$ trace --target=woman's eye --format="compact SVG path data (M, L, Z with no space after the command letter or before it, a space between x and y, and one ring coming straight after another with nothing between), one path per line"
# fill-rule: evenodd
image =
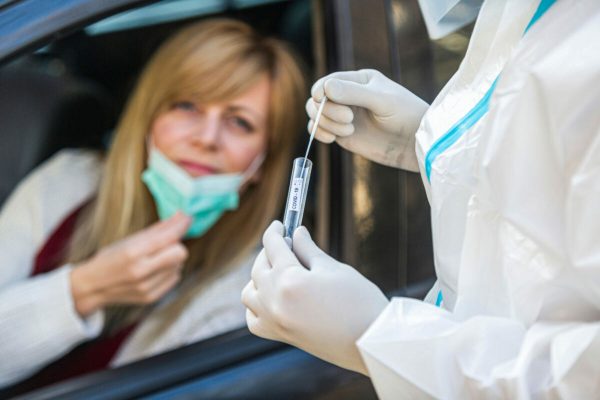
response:
M186 111L193 112L197 111L197 108L193 102L189 101L179 101L175 103L174 103L172 108L175 109Z
M239 117L232 117L231 120L236 126L242 128L244 131L249 132L253 132L254 128L251 123L246 120L246 119Z

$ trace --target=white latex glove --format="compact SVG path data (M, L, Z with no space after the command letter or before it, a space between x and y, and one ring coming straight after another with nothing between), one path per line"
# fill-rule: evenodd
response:
M318 108L324 94L331 100L325 105L315 137L322 142L329 143L335 141L344 148L380 164L413 171L419 171L415 150L415 135L423 115L428 107L427 103L402 86L375 70L364 69L358 71L336 72L319 79L313 86L311 91L312 97L306 102L306 109L309 116L308 130L311 132Z
M291 344L331 363L366 375L367 371L355 343L387 305L388 300L379 288L350 266L340 263L323 252L312 240L306 228L300 226L293 235L293 252L283 238L283 225L278 221L274 221L265 232L263 238L264 248L256 258L252 271L252 279L242 291L242 301L247 307L246 318L249 329L254 335Z

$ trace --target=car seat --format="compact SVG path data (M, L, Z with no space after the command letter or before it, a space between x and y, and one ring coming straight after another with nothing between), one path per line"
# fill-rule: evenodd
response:
M83 147L102 148L103 140L112 123L112 114L108 95L99 87L90 82L70 76L64 72L56 72L58 60L54 60L54 68L49 68L48 64L22 63L6 66L0 70L0 207L21 179L34 168L57 151L65 147Z

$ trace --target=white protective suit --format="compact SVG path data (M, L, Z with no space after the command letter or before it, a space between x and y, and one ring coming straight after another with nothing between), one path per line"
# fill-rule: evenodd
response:
M539 0L489 0L482 6L464 62L425 114L417 134L417 154L431 209L436 272L439 280L425 302L403 298L394 299L357 342L379 397L386 399L411 398L559 398L582 399L600 398L600 0L558 0L524 36L525 29L539 5ZM425 166L430 148L482 98L500 73L486 115L434 157L428 179Z

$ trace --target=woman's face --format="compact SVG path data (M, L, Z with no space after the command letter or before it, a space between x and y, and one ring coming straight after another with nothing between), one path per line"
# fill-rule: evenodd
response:
M229 101L207 104L199 104L189 100L183 99L173 104L170 109L159 115L152 124L151 135L153 145L172 161L176 163L194 177L226 173L239 173L245 171L258 156L267 149L267 122L270 88L270 81L266 75L256 84L243 94Z

